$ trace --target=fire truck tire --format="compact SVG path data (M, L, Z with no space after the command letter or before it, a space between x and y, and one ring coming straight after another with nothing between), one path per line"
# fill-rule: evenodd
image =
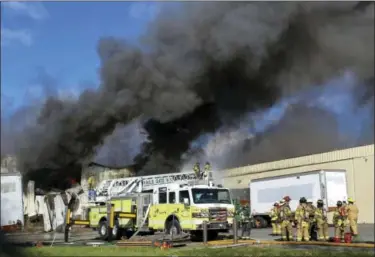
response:
M120 228L119 221L116 219L114 223L113 231L112 235L113 239L117 240L121 239L122 235L122 229Z
M103 240L107 240L108 238L108 224L106 220L104 220L99 223L98 233L99 232L100 239ZM119 221L117 220L115 220L114 228L112 230L112 239L117 240L118 240L121 238L122 234L121 228L119 226Z
M266 221L263 217L257 216L255 218L254 216L253 228L267 228L268 226L268 224L267 219Z
M217 239L218 235L218 232L216 231L208 231L207 238L207 240L211 241Z
M182 231L181 228L180 224L177 220L173 220L168 222L167 221L166 228L166 232L167 234L171 234L173 230L173 234L176 235L180 235Z
M107 240L108 236L107 222L108 221L104 220L99 223L99 225L98 229L99 235L101 240Z

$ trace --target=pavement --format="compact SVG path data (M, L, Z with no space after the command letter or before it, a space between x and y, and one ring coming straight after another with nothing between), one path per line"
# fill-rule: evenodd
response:
M48 244L59 244L64 243L64 233L50 232L52 233L12 233L6 234L8 240L12 242L18 243L33 242L42 241ZM78 231L71 232L69 241L77 243L94 242L101 242L98 239L98 233L90 229L86 229ZM360 240L363 241L375 242L374 224L359 224ZM275 240L280 237L274 237L270 235L272 231L269 227L265 229L252 229L251 234L251 238L257 240ZM334 236L334 228L329 228L330 236Z
M374 224L359 224L358 226L360 238L361 241L366 241L373 242L375 241L375 237ZM251 238L255 239L256 240L274 240L278 238L278 237L273 236L269 235L273 232L271 228L266 228L264 229L252 229L251 234ZM331 238L332 237L334 237L334 228L330 226L329 230ZM294 227L293 232L295 233L296 229Z

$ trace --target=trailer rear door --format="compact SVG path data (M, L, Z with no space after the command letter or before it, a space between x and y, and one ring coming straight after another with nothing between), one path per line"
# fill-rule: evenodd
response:
M328 209L329 208L337 207L336 206L337 201L346 201L348 196L347 193L347 188L346 171L344 170L325 170L325 175L326 193Z

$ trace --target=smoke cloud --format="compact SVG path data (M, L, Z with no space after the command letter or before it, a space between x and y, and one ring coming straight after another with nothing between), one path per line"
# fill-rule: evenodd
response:
M23 137L17 152L24 170L44 168L63 168L75 163L83 162L94 155L97 147L103 144L105 137L111 134L119 124L127 125L141 116L145 122L144 129L148 135L147 142L142 145L141 152L134 160L143 173L176 171L181 163L181 156L189 150L190 143L201 135L216 131L219 127L231 126L246 115L272 106L279 100L312 85L319 85L333 77L339 76L347 70L351 70L362 80L373 77L374 63L374 9L369 7L355 10L351 2L227 2L203 3L183 3L183 11L170 13L167 8L161 11L155 21L151 23L146 34L142 39L143 45L139 48L129 45L122 40L111 38L102 39L97 47L101 62L101 84L97 90L85 90L76 101L66 101L51 96L44 105L36 124L22 131ZM286 137L282 143L289 143Z

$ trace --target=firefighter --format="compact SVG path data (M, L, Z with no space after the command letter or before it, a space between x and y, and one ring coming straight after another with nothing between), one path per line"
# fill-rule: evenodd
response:
M299 205L296 210L295 215L295 219L297 227L296 238L297 241L308 241L310 240L309 229L309 214L307 206L307 201L305 197L301 197L299 203Z
M282 240L285 241L290 241L290 240L292 236L292 221L293 217L292 216L292 212L290 208L289 203L290 199L291 198L287 198L289 201L285 201L285 196L284 198L281 202L279 212L279 219L281 222L281 232Z
M251 224L250 209L248 203L241 208L240 217L241 227L242 233L241 237L246 239L250 238L251 228Z
M315 208L315 219L317 227L318 233L318 240L320 241L324 241L324 240L328 241L329 239L328 225L327 218L327 212L324 206L323 200L319 199L317 202L317 208Z
M281 235L281 229L279 225L280 224L279 221L279 203L277 202L275 202L272 209L271 210L270 215L272 227L272 236Z
M241 223L241 205L238 200L236 200L234 202L235 208L234 219L234 223L235 221L237 225L237 229ZM238 228L237 230L237 237L238 235Z
M88 194L89 194L88 196L89 200L95 200L96 196L95 185L95 178L93 174L90 174L90 175L87 181L88 185Z
M197 179L199 179L201 175L200 163L198 162L196 162L193 168L193 170L195 174Z
M283 197L283 199L287 204L289 207L289 204L291 200L292 199L288 196L284 196L286 197Z
M307 209L309 217L309 236L311 240L317 240L316 225L315 215L315 211L316 207L313 205L313 201L312 199L308 199L307 202Z
M335 229L335 240L336 242L340 241L344 239L344 235L347 221L346 208L343 207L343 205L342 201L338 201L337 203L337 207L333 215L333 221Z
M209 162L206 162L204 168L204 173L203 175L205 179L207 179L210 171L211 171L211 166Z
M346 207L347 214L350 231L352 234L354 238L358 237L358 226L357 228L358 215L359 211L357 206L355 204L353 199L352 198L348 198L348 204Z

